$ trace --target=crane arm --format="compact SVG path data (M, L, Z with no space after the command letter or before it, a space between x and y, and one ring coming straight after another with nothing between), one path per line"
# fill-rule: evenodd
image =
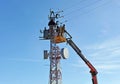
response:
M97 71L93 65L88 61L82 53L81 51L77 46L71 39L72 38L70 34L66 31L65 31L70 37L71 38L67 38L67 42L76 52L80 57L86 64L88 67L89 67L92 78L92 83L94 84L98 84L97 80L97 76L96 76L98 72Z

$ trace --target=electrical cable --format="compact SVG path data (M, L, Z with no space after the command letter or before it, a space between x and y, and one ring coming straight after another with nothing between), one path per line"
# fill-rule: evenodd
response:
M93 4L88 4L76 10L75 10L72 11L67 13L68 14L63 15L63 18L65 15L65 19L67 17L68 18L71 16L69 15L76 13L77 10L78 13L78 10L82 10L83 9L94 5L100 1L101 1L103 0L98 0L93 2L91 3ZM69 21L67 20L69 19L65 20L65 22ZM80 2L84 2L82 1L84 0L80 1ZM69 9L71 9L70 7ZM61 19L60 17L59 19ZM63 20L63 22L64 22L64 21Z
M89 13L90 12L95 10L111 2L112 1L108 1L96 7L91 9L91 10L85 12L81 12L81 14L79 14L80 17L80 15L84 15ZM67 16L69 19L67 19L67 21L72 19L74 17L71 18L70 16L70 18ZM78 15L74 15L72 16L76 16L74 18L77 16L78 16ZM74 11L72 14L75 13ZM71 14L70 13L70 15L71 15Z
M88 7L92 6L101 1L104 1L102 0L96 0L98 1L94 1L93 3L85 5L86 6L81 7L76 10L74 10L64 15L64 16L68 17L69 16L77 11L84 9Z
M77 1L77 5L76 3L72 5L69 7L64 8L63 11L68 11L74 7L78 6L78 4L79 6L81 2L82 3L88 0L82 0L78 2Z

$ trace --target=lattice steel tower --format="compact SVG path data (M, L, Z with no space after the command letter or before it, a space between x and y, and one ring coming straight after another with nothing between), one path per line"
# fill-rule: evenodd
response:
M55 20L60 17L59 13L55 13L55 12L50 10L49 20L48 24L49 28L47 30L46 26L43 31L43 37L40 38L43 38L45 40L50 40L50 50L48 51L49 50L44 50L44 59L48 59L49 57L50 63L50 67L49 82L51 84L62 84L62 75L60 65L60 61L62 57L65 59L67 58L67 54L65 55L64 55L65 53L64 52L68 53L67 52L65 48L61 49L59 47L57 44L59 43L66 42L66 38L64 37L64 33L65 25L58 25L58 21Z

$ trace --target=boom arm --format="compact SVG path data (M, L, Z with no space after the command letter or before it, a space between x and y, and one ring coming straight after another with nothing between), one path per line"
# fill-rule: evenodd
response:
M94 84L98 84L96 75L97 75L98 72L97 71L93 65L88 61L82 53L81 51L77 46L71 39L72 38L70 34L66 31L65 32L71 37L67 39L67 43L73 48L80 57L86 64L90 69L90 71L92 78L92 83Z

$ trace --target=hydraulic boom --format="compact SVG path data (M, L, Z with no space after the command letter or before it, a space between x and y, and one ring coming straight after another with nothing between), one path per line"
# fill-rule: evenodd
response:
M67 38L67 42L76 52L80 57L86 64L90 69L90 71L92 78L92 83L94 84L98 84L96 75L97 75L98 72L97 71L93 65L88 61L82 53L81 51L77 46L71 39L72 38L70 34L65 30L65 31L70 37L71 38Z

